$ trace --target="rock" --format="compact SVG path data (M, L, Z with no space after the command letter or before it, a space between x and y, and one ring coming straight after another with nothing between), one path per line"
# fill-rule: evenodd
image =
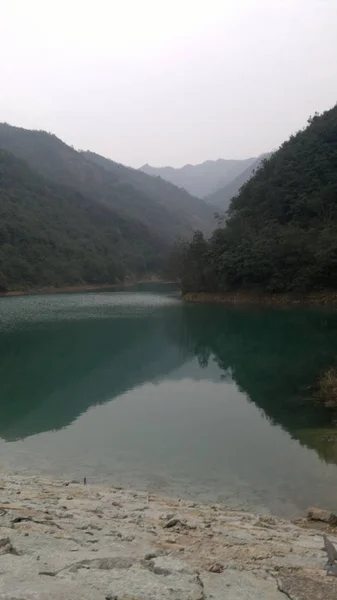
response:
M175 514L173 513L168 513L166 516L166 518L168 521L174 518L175 518Z
M313 507L312 507L308 509L307 514L307 518L308 520L325 522L331 525L337 525L337 516L333 513L330 511Z
M19 555L19 553L13 546L9 537L5 537L7 538L1 538L0 541L0 555L8 554Z
M226 570L216 577L211 573L205 573L201 574L200 578L203 585L204 599L223 600L286 600L284 595L278 590L275 580L269 581L262 580L251 573Z
M328 557L328 561L327 564L332 567L333 563L337 560L337 552L335 547L326 535L324 533L323 537L324 541L324 548L326 552Z
M146 569L141 569L134 567L127 571L118 573L113 571L109 573L109 577L111 576L108 592L112 597L117 596L118 600L204 600L203 590L197 577L185 574L176 572L172 575L160 576Z
M213 573L222 573L224 570L224 566L222 564L218 563L214 563L208 570Z
M170 556L161 556L150 560L149 569L154 573L158 575L171 575L175 573L196 574L196 570L189 566L184 562L182 560L176 559Z
M107 597L111 600L281 600L293 600L337 600L337 562L329 544L337 546L337 535L329 532L325 548L331 563L325 574L324 565L328 557L323 551L322 534L316 529L310 529L307 522L304 529L277 517L261 517L238 510L229 510L218 504L214 513L209 506L200 504L193 512L189 500L180 501L151 496L147 512L139 512L147 501L148 496L125 490L117 492L109 486L97 485L64 488L61 481L10 475L6 487L6 516L0 517L2 536L11 535L0 542L0 586L0 600L66 600L103 600ZM66 494L72 494L70 520L68 510L61 510ZM23 551L23 557L13 556L13 545ZM19 485L23 492L18 503L16 492ZM120 506L112 505L113 498ZM134 537L133 543L125 544Z
M102 530L102 527L92 523L89 523L88 525L88 529L92 529L98 531Z
M171 518L164 524L164 528L171 528L179 524L181 524L181 522L178 518L174 517L172 518Z
M289 573L280 577L278 581L278 589L285 594L292 600L336 600L337 596L337 582L328 580L317 580L317 576L315 577L303 576L299 573Z
M328 576L332 576L337 577L337 565L333 564L335 565L329 565L327 568L327 574Z
M163 541L166 543L172 544L176 544L177 543L177 539L174 537L167 537L166 539L165 537Z
M156 558L160 556L162 556L166 555L166 553L165 551L157 550L156 551L147 553L144 557L144 560L148 561L149 560Z
M87 569L100 569L104 570L119 569L128 569L135 563L134 559L122 557L106 557L108 558L86 559L82 560L72 565L68 568L69 572L76 573L80 568Z

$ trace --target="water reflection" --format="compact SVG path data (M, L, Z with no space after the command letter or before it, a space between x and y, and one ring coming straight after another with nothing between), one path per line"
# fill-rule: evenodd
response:
M12 308L11 319L7 319L6 307L2 306L5 324L15 323L13 327L5 327L0 334L0 396L2 400L2 412L0 426L0 436L7 441L23 438L44 431L60 429L68 425L91 406L104 403L147 381L154 381L168 374L182 364L184 357L178 344L167 337L166 332L170 329L165 322L178 321L182 306L172 296L170 302L145 294L132 298L131 294L110 294L85 294L85 301L78 295L66 296L13 298L8 301L22 306ZM21 307L25 307L24 314L20 313Z
M159 393L165 395L167 406L162 405L156 428L162 438L166 424L178 435L169 425L176 420L173 411L168 417L165 412L169 405L192 436L194 427L200 437L205 426L208 394L214 394L213 410L220 423L225 411L227 444L221 451L228 453L230 448L238 455L240 447L246 447L244 438L251 440L249 420L253 418L251 411L247 410L247 401L253 403L272 424L280 427L304 445L315 450L320 457L331 463L337 463L337 445L334 429L336 411L323 408L311 401L309 389L321 371L335 362L337 335L337 314L320 310L285 310L185 305L178 300L176 294L167 288L159 296L152 287L140 293L110 293L0 299L1 320L0 341L0 394L2 406L0 428L0 436L7 441L22 439L42 432L62 430L93 406L107 403L133 390L138 395L139 423L147 410L153 416ZM269 452L276 441L275 431L270 431ZM160 392L145 384L161 384ZM137 439L139 429L136 422L132 438ZM220 449L222 432L219 424L218 443ZM196 410L200 416L200 423L194 423ZM185 401L185 418L179 411ZM247 460L243 452L241 470ZM233 381L242 393L240 399ZM261 426L256 422L255 436ZM200 385L208 380L213 386ZM144 435L153 435L146 430L144 424ZM176 394L182 394L181 400L177 401ZM117 425L113 435L118 438ZM181 442L185 452L190 450ZM206 443L212 447L211 437ZM179 430L182 440L185 434ZM232 418L233 432L229 423Z
M224 378L233 378L240 389L247 394L247 398L256 404L273 424L281 426L302 443L316 449L322 459L337 463L337 419L336 410L326 408L313 400L313 388L320 374L337 360L337 313L320 309L290 309L250 308L194 305L185 307L182 325L170 331L185 353L198 357L199 364L204 369L214 359L223 373Z

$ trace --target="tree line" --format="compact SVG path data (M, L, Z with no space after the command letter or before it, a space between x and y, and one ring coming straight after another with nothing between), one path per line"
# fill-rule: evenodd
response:
M260 290L268 293L295 292L337 288L337 105L330 110L310 118L306 128L294 135L266 160L252 177L232 200L228 211L209 239L205 239L201 232L196 231L191 242L179 241L170 255L170 268L184 292L207 292L245 289Z

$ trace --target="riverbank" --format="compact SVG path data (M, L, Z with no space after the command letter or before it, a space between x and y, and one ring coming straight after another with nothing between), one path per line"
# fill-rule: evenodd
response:
M68 293L86 291L103 290L107 290L116 288L122 286L133 285L128 283L124 284L111 284L89 285L66 286L56 287L30 288L19 290L13 290L6 292L1 292L0 297L14 296L42 294Z
M85 485L79 482L57 481L35 477L16 477L1 475L0 480L0 599L71 600L202 600L283 600L287 597L293 600L333 600L337 594L337 578L327 576L324 568L327 558L322 549L323 541L319 531L301 527L282 519L229 510L218 504L208 505L157 496L146 492L129 491L105 485ZM331 530L328 536L337 544L337 535Z
M76 292L112 290L118 288L122 288L145 283L171 283L157 278L150 278L148 279L134 281L130 280L114 284L99 284L93 285L87 284L72 286L48 287L23 289L19 290L12 290L5 292L0 292L0 297L15 296L34 294L74 293Z
M236 292L230 292L208 293L204 292L196 293L188 293L183 295L183 299L188 302L203 303L220 303L232 305L245 305L268 306L313 306L317 305L324 306L337 306L337 292L333 291L315 292L307 294L296 294L292 293L282 294L265 294L256 292L238 291Z

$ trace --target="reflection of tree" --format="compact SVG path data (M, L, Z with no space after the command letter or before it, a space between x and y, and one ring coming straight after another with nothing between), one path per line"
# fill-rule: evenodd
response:
M152 313L139 316L131 310L128 316L75 320L35 324L32 328L2 331L0 338L0 395L2 402L0 436L9 440L66 426L92 405L106 402L143 383L174 376L173 371L185 363L188 358L196 357L207 379L214 370L205 368L214 361L218 364L224 380L234 379L238 386L267 416L273 423L278 424L303 443L317 450L321 457L337 463L336 444L327 433L334 425L335 412L310 401L308 387L314 383L319 374L334 362L337 338L337 314L316 310L283 310L178 304L155 308Z
M300 430L296 432L296 437L305 445L316 450L321 458L327 462L337 464L337 429L329 428L327 429L321 428L319 429L312 429Z
M231 375L241 390L246 393L249 399L262 409L271 421L282 426L295 437L299 437L299 432L308 428L329 427L333 422L335 413L324 408L310 400L310 386L314 384L319 374L335 361L337 345L337 314L320 310L251 308L196 305L186 305L185 310L183 327L172 332L189 354L197 356L201 366L206 366L212 355L226 378ZM302 436L303 442L307 444L307 439Z
M169 322L179 320L181 305L156 309L152 315L139 317L135 314L128 317L79 320L34 324L31 329L17 329L1 332L0 341L0 395L2 402L2 411L0 423L0 436L7 440L25 437L42 431L63 428L92 405L106 402L142 383L155 380L168 374L186 360L175 342L169 340L165 332L170 329Z

